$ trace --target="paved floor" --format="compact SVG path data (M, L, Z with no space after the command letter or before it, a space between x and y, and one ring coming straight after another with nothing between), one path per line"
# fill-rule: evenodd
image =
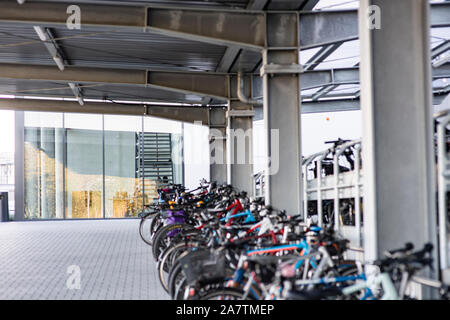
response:
M131 219L118 220L68 221L10 222L0 224L0 299L145 299L168 299L169 297L161 287L156 271L156 266L151 254L151 248L140 239L138 232L139 220Z

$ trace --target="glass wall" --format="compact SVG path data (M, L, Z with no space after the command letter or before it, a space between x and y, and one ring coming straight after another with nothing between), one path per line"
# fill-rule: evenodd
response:
M144 181L144 198L145 204L151 203L157 196L157 188L167 183L179 183L184 184L183 177L183 158L182 160L183 148L182 124L179 122L149 117L145 117L143 127L145 132L143 137L141 137L141 146L144 159L139 171Z
M179 122L146 117L101 115L25 112L24 128L25 138L24 144L25 170L25 219L59 219L112 218L135 217L142 209L143 205L151 203L157 197L156 188L167 182L183 183L183 147L182 126Z
M143 203L142 192L142 182L137 171L137 160L139 157L139 148L138 143L139 135L142 130L142 118L130 116L117 116L105 115L104 119L105 155L105 217L110 218L117 218L135 216L142 210Z
M2 138L0 145L0 192L8 192L9 206L9 216L10 220L13 220L15 209L14 195L15 183L14 168L15 136L15 112L8 110L0 110L0 135Z
M24 180L25 192L24 198L25 204L25 210L24 214L26 219L45 219L64 218L63 183L63 159L64 155L63 146L63 119L62 114L54 113L49 113L27 112L24 118L24 166L25 182Z
M102 149L103 141L103 122L102 115L70 114L64 114L66 136L66 218L103 218L103 153Z

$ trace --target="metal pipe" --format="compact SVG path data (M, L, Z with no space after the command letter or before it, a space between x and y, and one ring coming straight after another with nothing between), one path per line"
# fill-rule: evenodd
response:
M241 72L239 72L237 76L237 94L240 101L247 104L252 105L257 105L259 106L263 104L263 101L261 100L256 100L249 98L245 95L245 91L244 87L245 83Z
M438 136L438 204L439 235L440 265L442 271L449 267L448 254L448 245L447 214L447 207L446 194L450 187L450 180L449 176L450 168L450 160L447 154L446 135L446 128L450 123L450 113L438 124L437 132Z
M355 153L356 171L356 184L355 189L356 187L355 194L355 223L357 231L357 242L359 246L362 246L361 231L361 205L360 200L361 188L360 184L361 172L360 162L361 152L361 145L360 143L356 145L355 146L356 155Z
M413 276L411 279L412 281L417 283L423 285L439 289L440 288L442 287L442 283L438 281L417 276Z
M323 154L317 161L316 175L318 180L317 201L317 205L318 223L319 227L323 227L323 218L322 197L322 161L326 158L327 154Z

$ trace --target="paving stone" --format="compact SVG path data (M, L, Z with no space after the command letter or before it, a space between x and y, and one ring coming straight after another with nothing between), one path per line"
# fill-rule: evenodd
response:
M138 231L139 219L119 219L111 220L37 221L0 223L0 299L62 299L84 299L88 300L123 299L127 300L136 299L168 299L169 297L160 285L157 274L156 265L152 258L151 248L141 240ZM67 284L70 275L67 268L72 265L79 266L81 289L68 289Z

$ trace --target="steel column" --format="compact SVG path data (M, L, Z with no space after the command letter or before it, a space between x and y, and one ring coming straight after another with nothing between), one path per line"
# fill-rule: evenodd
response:
M23 221L25 218L25 204L24 169L24 164L25 160L24 153L24 143L25 139L24 134L24 111L15 111L15 152L14 159L15 181L15 208L14 221Z
M245 191L249 194L253 194L253 114L253 106L242 102L238 98L237 90L239 85L237 77L230 77L229 82L229 95L227 117L227 140L228 144L227 148L228 152L227 156L228 162L228 182L241 191ZM247 97L251 97L251 77L243 77L244 85L244 90Z
M418 249L428 242L436 243L436 218L435 171L433 141L432 101L429 32L429 4L427 0L412 1L408 0L361 0L359 16L361 47L361 103L364 125L363 130L364 198L364 208L365 258L370 260L383 256L383 251L403 246L407 242L413 242ZM368 25L369 9L370 5L377 5L381 10L381 29L371 29Z
M299 16L295 13L283 13L279 14L267 14L267 27L266 48L263 53L263 64L261 72L263 77L264 97L264 118L266 134L267 152L266 176L265 181L266 185L265 194L266 203L272 205L277 208L286 210L289 215L296 215L301 214L302 201L301 146L300 113L301 109L299 63Z
M226 152L227 148L226 137L226 110L219 108L209 110L210 145L210 180L218 183L223 184L227 182L227 161Z
M54 163L55 167L55 218L60 219L64 219L64 213L65 209L64 204L64 199L65 195L64 190L64 151L65 147L64 145L65 141L64 136L64 130L63 126L60 128L55 128L55 159ZM60 116L63 118L63 115Z

